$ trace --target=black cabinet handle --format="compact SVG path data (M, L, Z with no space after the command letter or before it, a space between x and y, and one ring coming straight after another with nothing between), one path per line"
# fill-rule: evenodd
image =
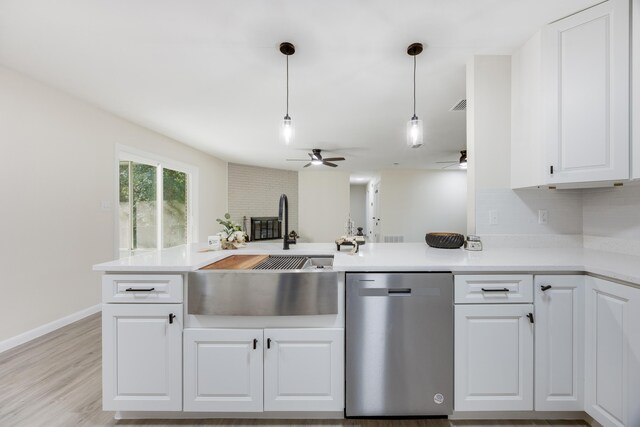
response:
M150 288L128 288L124 291L129 292L150 292L155 290L154 286Z
M267 340L267 348L270 349L271 347L271 340L269 337Z
M388 289L388 294L411 294L411 288L397 288L395 289Z
M508 292L511 291L507 288L482 288L480 289L484 292Z
M552 286L550 285L541 285L541 288L540 288L543 292L548 290L552 288Z
M550 174L553 175L554 173L554 167L552 164L550 167Z
M172 313L170 313L169 316L169 323L172 324L173 324L173 319L177 316Z
M528 313L526 316L529 320L532 325L534 322L534 318L533 313Z
M259 340L255 339L253 341L253 348L254 350L257 349L257 345L258 341Z

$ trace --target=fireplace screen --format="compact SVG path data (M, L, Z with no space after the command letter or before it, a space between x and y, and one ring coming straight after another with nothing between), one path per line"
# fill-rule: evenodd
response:
M251 234L250 239L253 241L274 239L278 239L282 238L281 229L281 223L278 219L278 217L251 217Z

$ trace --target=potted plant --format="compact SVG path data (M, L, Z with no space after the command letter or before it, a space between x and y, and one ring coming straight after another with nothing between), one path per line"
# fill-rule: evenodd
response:
M223 230L217 234L221 237L221 245L223 249L236 249L245 246L245 242L247 238L246 234L241 229L240 225L231 221L231 217L229 213L225 213L224 219L217 218L217 222L221 224L223 228Z

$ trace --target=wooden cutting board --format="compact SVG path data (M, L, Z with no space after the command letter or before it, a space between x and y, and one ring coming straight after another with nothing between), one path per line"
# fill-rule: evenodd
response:
M201 268L201 270L207 270L222 269L226 270L245 269L251 269L261 262L268 258L268 255L233 255Z

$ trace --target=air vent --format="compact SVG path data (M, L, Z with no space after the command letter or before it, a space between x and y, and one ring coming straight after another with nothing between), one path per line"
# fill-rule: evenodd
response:
M458 103L453 106L449 111L465 111L466 109L467 100L465 99L461 99Z

